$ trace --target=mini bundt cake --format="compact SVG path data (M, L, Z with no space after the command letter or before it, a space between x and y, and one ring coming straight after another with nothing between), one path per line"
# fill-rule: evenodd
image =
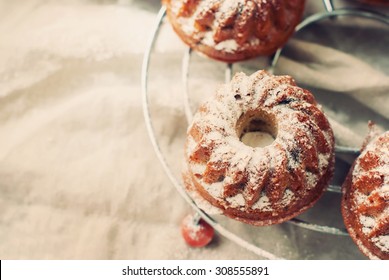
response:
M365 147L360 155L356 160L347 177L343 185L342 212L345 224L349 234L363 253L372 259L389 259L389 130L371 140Z
M228 62L239 61L261 55L269 55L273 53L286 42L293 32L295 27L301 19L304 8L305 0L162 0L167 9L167 16L175 31L184 42L194 49L199 51L212 58Z
M333 175L334 163L334 136L328 121L310 92L297 86L290 76L274 76L265 71L258 71L250 76L240 73L235 75L231 82L222 86L212 98L200 106L188 130L185 148L186 167L183 173L184 183L189 193L194 193L227 216L254 225L266 225L280 223L297 215L314 204L324 191ZM256 132L267 132L273 136L274 141L262 147L248 146L241 141L244 134Z

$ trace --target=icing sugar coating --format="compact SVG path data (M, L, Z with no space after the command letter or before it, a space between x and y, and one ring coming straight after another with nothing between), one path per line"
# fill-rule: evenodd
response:
M260 55L268 55L274 53L276 49L283 45L292 34L295 27L301 19L304 8L305 0L162 0L167 8L167 15L175 31L186 44L210 57L224 61L232 62L246 59Z
M351 236L363 253L372 259L389 259L389 130L371 140L366 146L355 162L343 186L342 212L347 229Z
M185 184L189 190L198 192L206 201L218 208L226 215L251 224L260 225L279 223L292 218L311 206L322 194L333 174L334 156L334 137L331 127L310 92L296 86L294 80L288 76L274 76L264 71L258 71L250 76L240 73L236 74L230 83L223 85L212 98L200 106L188 130L185 151L187 165L184 174ZM244 144L241 140L243 133L262 130L272 134L275 139L272 143L263 147L251 147Z

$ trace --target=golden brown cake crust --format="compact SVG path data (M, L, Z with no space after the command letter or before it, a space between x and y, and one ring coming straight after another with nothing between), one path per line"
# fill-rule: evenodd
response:
M294 31L295 26L300 22L304 9L305 0L191 0L162 0L167 9L167 16L175 31L184 42L192 48L215 59L227 62L233 62L248 59L260 55L269 55L273 53L287 41Z
M365 147L353 165L343 185L342 213L346 227L350 235L363 253L372 259L389 259L389 130L371 140Z
M254 225L266 225L280 223L296 216L313 205L322 194L333 175L334 159L334 139L332 130L326 118L317 105L311 93L296 86L294 80L288 76L274 76L264 71L259 71L249 76L239 72L230 83L222 86L212 98L200 106L188 130L185 151L186 167L183 174L185 186L190 192L194 191L209 203L223 212L227 216ZM242 134L254 123L263 130L272 134L275 138L274 142L264 147L249 147L241 141Z

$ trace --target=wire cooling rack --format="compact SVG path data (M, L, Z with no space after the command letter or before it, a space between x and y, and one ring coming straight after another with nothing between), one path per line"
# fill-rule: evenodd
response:
M158 40L161 27L167 10L163 6L159 12L149 41L145 53L142 68L141 78L142 80L142 102L145 121L147 130L152 144L158 158L173 185L184 199L195 210L197 218L202 218L210 224L217 231L222 235L230 240L263 258L272 259L282 259L282 256L278 256L242 237L242 235L232 232L226 225L222 225L218 217L214 217L209 215L201 209L197 205L185 190L180 178L173 171L166 158L166 154L161 148L159 138L156 132L155 124L151 115L150 105L149 82L149 71L155 44ZM357 17L371 19L389 25L389 18L376 12L358 9L347 8L335 9L332 0L323 0L325 12L321 13L317 13L304 19L296 28L296 33L301 32L305 28L313 24L329 18L346 17ZM193 116L193 112L191 108L191 96L188 82L191 76L190 67L192 55L192 50L188 47L183 55L182 64L182 76L181 74L183 89L183 109L188 123L190 123ZM343 228L331 227L314 223L308 222L298 218L286 222L295 226L320 233L341 236L348 236L347 231ZM341 146L335 146L336 154L342 153L357 156L360 149ZM268 71L272 72L276 66L283 49L279 48L272 58ZM232 76L234 64L225 64L225 81L229 81ZM340 185L330 185L327 191L334 193L341 193Z

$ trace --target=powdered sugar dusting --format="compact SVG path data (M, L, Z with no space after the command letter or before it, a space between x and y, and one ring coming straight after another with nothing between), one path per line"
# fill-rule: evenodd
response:
M232 39L228 39L230 40L223 41L215 45L215 49L218 50L223 50L227 52L233 52L237 50L238 50L239 46L236 40Z
M284 194L282 198L280 203L285 206L290 204L292 201L295 195L294 194L291 190L287 189Z
M305 166L311 165L310 159L303 154L302 144L308 147L316 147L318 140L313 136L313 132L307 130L308 126L301 122L295 108L291 109L288 104L292 102L300 104L303 109L306 102L303 98L306 93L294 85L294 81L288 76L273 76L264 71L259 71L248 77L242 73L235 75L231 83L221 87L214 96L203 105L208 110L201 110L194 115L193 123L197 132L196 139L201 139L197 144L193 145L194 135L188 134L187 146L192 146L186 150L188 159L193 154L204 154L204 157L195 162L188 161L190 171L197 172L204 170L200 175L199 183L217 202L220 207L233 208L237 210L250 209L260 211L282 211L297 203L307 203L300 200L313 191L317 191L316 187L320 177L326 173L333 154L333 149L326 153L317 153L319 169L315 174L305 170ZM274 126L278 129L275 140L267 131L256 131L245 133L244 137L256 135L256 140L267 141L258 145L248 145L245 138L241 142L237 124L248 124L252 118L257 118L256 123L261 124L265 127ZM286 179L279 197L270 199L267 192L270 182L278 182L279 171L283 173ZM296 180L301 180L298 198L290 186L293 177L293 184L299 184ZM295 140L303 132L307 133L303 142ZM294 176L298 170L304 176L298 177ZM204 169L216 171L206 173ZM326 134L333 134L329 129ZM328 137L328 141L332 141L332 137ZM330 147L332 143L324 143ZM306 113L302 110L299 115ZM198 165L205 166L201 169Z
M373 228L376 224L376 220L371 217L363 215L361 215L359 219L360 219L360 223L362 224L362 230L364 234L366 234L370 233Z
M242 194L237 194L236 196L232 197L227 197L226 199L231 205L231 207L235 207L233 208L245 206L245 200Z
M368 196L360 192L356 192L354 196L354 198L356 202L357 205L361 205L361 204L365 203L366 199L367 201Z
M196 240L196 242L199 238L199 233L202 229L202 225L200 223L196 223L193 221L193 217L190 215L189 215L184 218L183 223L186 227L187 229L187 233L192 240Z
M271 211L272 209L271 204L268 197L266 195L262 195L260 198L252 207L254 209L262 210L267 211Z
M222 199L223 197L223 184L220 182L216 182L218 183L208 184L203 183L207 192L212 196L216 198Z
M311 187L316 186L318 180L318 176L313 173L309 172L306 172L305 175L306 181L306 185L308 189L313 188Z
M360 242L366 240L374 246L378 248L384 253L389 254L389 235L386 230L389 226L389 131L372 138L356 161L352 173L351 181L352 185L348 191L350 192L350 200L352 203L352 208L348 207L347 211L351 211L351 217L359 222L360 226L360 232L358 228L353 233L356 240ZM365 244L363 247L368 256L371 257L372 253ZM367 182L364 180L371 180Z
M200 175L204 173L206 168L206 166L202 164L192 164L191 166L191 170L194 175Z
M389 253L389 235L383 235L385 236L380 236L373 238L372 239L372 240L378 248L379 248L383 251Z
M380 189L379 191L386 197L389 193L389 184L384 184Z
M329 155L327 154L319 154L319 168L321 171L325 169L326 169L327 165L328 167L328 163Z
M191 45L204 45L212 48L217 51L228 53L236 53L242 50L249 49L254 54L253 50L259 49L257 54L262 54L278 47L280 42L290 36L290 32L299 21L302 13L304 2L301 0L293 5L288 5L280 1L273 2L265 1L227 0L196 1L172 0L170 1L164 1L168 8L168 15L176 29L178 29L188 37ZM281 36L281 40L273 40L274 35L270 36L262 36L263 31L256 30L256 28L250 28L254 25L265 26L267 34L277 34L277 38ZM286 24L280 25L277 20L271 19L266 16L268 14L276 15L280 13L280 10L284 11L282 14L287 16L282 17Z

